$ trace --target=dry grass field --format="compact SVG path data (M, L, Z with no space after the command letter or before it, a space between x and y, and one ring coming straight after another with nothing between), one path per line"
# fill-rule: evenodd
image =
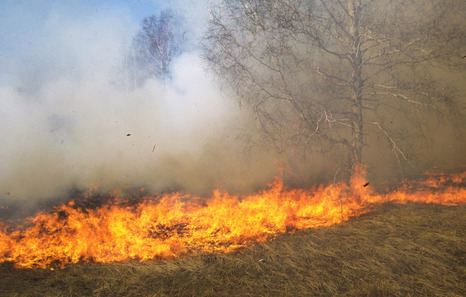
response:
M264 244L253 245L229 254L212 254L142 263L135 262L104 264L76 264L57 271L34 269L15 269L11 263L0 264L0 296L443 296L466 296L466 206L445 206L421 204L398 205L389 203L380 206L373 212L353 219L343 224L326 228L297 231L291 234L282 234Z

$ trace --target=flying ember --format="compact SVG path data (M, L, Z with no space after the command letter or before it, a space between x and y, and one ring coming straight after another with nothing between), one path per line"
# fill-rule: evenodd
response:
M109 201L101 205L86 208L76 201L55 207L52 212L42 212L29 219L21 226L11 226L0 223L0 262L11 261L17 268L52 268L80 262L93 262L104 263L136 259L140 261L215 252L226 253L256 242L263 242L277 234L298 229L315 228L333 225L368 212L377 204L388 202L405 203L409 202L434 203L445 205L466 204L466 172L454 175L432 175L425 181L414 184L406 184L400 189L382 194L376 193L366 181L363 173L361 169L351 179L349 184L339 183L326 186L319 186L309 190L286 188L278 177L267 189L254 195L240 197L216 190L211 197L204 199L178 193L143 198L136 203L131 203L114 193Z

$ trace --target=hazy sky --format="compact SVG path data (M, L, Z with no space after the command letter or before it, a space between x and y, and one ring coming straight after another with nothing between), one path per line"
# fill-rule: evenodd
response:
M73 51L82 50L85 44L89 46L99 44L99 40L109 42L108 44L102 44L96 50L104 50L111 53L121 49L121 41L129 42L143 17L156 13L160 8L156 1L94 1L82 0L72 1L40 0L28 1L9 0L0 2L0 64L1 70L0 84L9 84L17 72L26 71L17 65L19 59L29 73L48 67L55 67L55 74L60 75L60 69L68 68L65 64L80 54ZM34 80L38 77L33 72Z
M82 47L82 43L89 45L99 43L99 40L106 41L110 38L117 39L119 43L124 42L129 43L143 18L157 13L162 9L169 7L181 11L191 24L190 29L197 29L206 18L208 1L200 0L191 1L181 0L166 1L162 0L137 0L133 1L113 0L102 1L80 0L31 0L27 1L15 0L2 0L0 4L0 60L1 72L0 83L5 83L4 79L12 79L12 72L18 71L15 61L21 59L23 63L33 67L43 62L48 63L47 59L66 60L63 56L54 56L61 47L67 47L71 50L77 47ZM115 44L110 43L103 46L97 50L115 51Z

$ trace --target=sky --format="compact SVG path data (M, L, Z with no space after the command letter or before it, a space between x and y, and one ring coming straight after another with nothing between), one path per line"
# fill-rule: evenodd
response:
M165 83L152 79L134 90L126 91L118 83L123 59L142 19L168 7L184 15L192 36L200 36L207 17L208 0L150 1L55 1L45 0L27 1L0 1L0 136L2 143L0 150L0 199L29 203L55 197L75 187L84 188L96 185L104 189L122 186L145 186L158 190L171 189L205 193L217 188L238 190L251 188L253 184L263 184L272 177L266 166L249 164L234 142L242 113L234 100L230 100L206 72L202 59L196 50L185 53L172 63L173 81ZM276 169L273 160L270 168ZM263 153L258 159L267 157Z
M60 56L55 57L58 47L68 46L70 50L77 49L78 43L97 44L99 40L129 44L143 18L157 13L166 8L171 8L181 12L191 25L191 29L200 29L206 18L208 7L208 1L201 0L189 1L184 0L162 1L149 0L117 1L66 0L62 1L50 0L21 1L15 0L0 1L0 60L2 67L0 84L7 79L12 79L12 72L9 67L17 67L15 60L21 59L28 68L52 58L66 60L65 53ZM100 45L106 49L96 49L110 51L121 50L122 45L110 44L104 44Z
M0 5L0 55L2 67L0 83L7 84L16 79L17 72L28 72L38 84L38 79L34 72L55 67L63 69L68 61L81 54L72 52L78 50L115 51L115 47L121 47L121 41L129 42L131 37L137 29L138 24L144 16L144 9L148 13L155 13L160 7L153 1L135 1L136 6L129 6L122 1L2 1ZM97 48L80 46L79 43L98 44L99 40L113 42L108 44L100 43ZM60 75L60 69L56 70L55 75ZM80 56L86 57L84 53Z

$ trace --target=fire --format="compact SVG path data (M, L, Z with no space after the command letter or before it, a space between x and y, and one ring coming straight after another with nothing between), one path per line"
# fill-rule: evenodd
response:
M31 268L45 268L62 267L67 264L82 262L95 262L104 263L137 259L142 262L151 259L176 257L181 255L217 252L230 252L253 242L263 242L277 234L298 229L315 228L338 224L351 218L368 212L377 204L391 201L401 203L413 202L434 203L446 205L466 204L466 191L463 186L466 180L466 173L455 175L431 175L427 181L404 186L399 190L377 195L366 180L362 171L354 175L349 184L343 183L316 187L310 190L296 189L287 189L278 177L267 189L255 195L240 197L216 190L211 198L203 199L179 193L168 194L158 197L144 197L138 204L129 205L114 192L113 202L90 208L83 208L74 201L54 208L53 212L42 212L27 220L23 226L16 228L3 224L0 233L0 262L13 261L16 267Z

